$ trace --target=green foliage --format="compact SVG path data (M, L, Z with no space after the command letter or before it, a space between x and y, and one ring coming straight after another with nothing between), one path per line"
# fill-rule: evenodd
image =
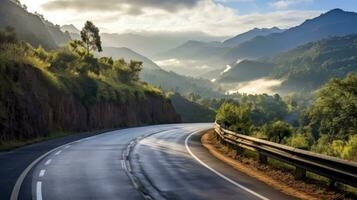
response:
M342 158L346 158L345 159L357 161L357 134L353 134L355 135L350 136L349 140L345 143L342 153Z
M246 107L250 109L252 113L252 119L255 125L261 125L268 122L272 122L278 120L283 120L284 118L288 113L288 109L287 105L283 100L278 94L271 96L265 94L259 95L236 94L233 97L237 98L241 106Z
M219 109L216 117L217 121L227 128L236 131L238 127L244 127L245 133L260 138L302 149L310 150L315 152L338 157L350 160L357 160L357 78L357 74L349 74L343 79L332 79L318 91L313 99L309 96L293 95L286 96L283 101L278 95L271 96L265 95L247 95L237 94L233 95L237 103L224 103ZM241 110L244 108L250 111L246 114L252 120L245 123L241 118ZM298 120L300 115L301 121Z
M90 51L96 51L101 52L102 50L101 41L99 33L99 29L92 23L93 22L87 21L84 27L80 33L83 44L89 54Z
M312 146L312 150L316 152L321 153L332 156L343 158L349 160L357 161L357 134L355 134L350 136L348 140L340 140L338 139L331 142L329 137L326 135L324 135L320 138L319 139L316 144Z
M237 104L227 102L222 104L220 108L218 109L216 117L216 121L225 127L233 131L236 131L242 134L248 134L250 128L252 124L251 116L251 112L249 108L237 105Z
M348 35L350 36L338 37L333 37L304 45L286 53L280 55L273 59L276 66L273 72L273 78L285 79L281 87L282 91L309 91L317 89L324 84L330 79L336 77L342 78L351 72L357 72L357 57L355 52L357 52L357 35Z
M0 44L11 43L16 43L17 41L16 35L15 31L13 27L7 26L4 30L0 30Z
M293 130L290 124L287 123L282 121L277 121L270 124L265 124L263 127L263 131L269 140L274 142L281 143L282 143L284 139L292 135L293 131Z
M153 93L158 95L162 95L160 90L149 85L140 82L139 78L139 74L142 68L142 63L137 61L126 62L123 60L115 60L105 57L101 58L97 58L91 53L80 54L80 46L75 47L76 42L73 42L66 46L55 51L48 52L41 47L34 48L25 43L16 42L14 43L0 43L0 62L3 65L28 65L39 69L48 81L59 89L63 90L74 95L86 103L91 103L103 100L108 101L114 101L125 102L133 98L145 98L145 93Z
M310 146L309 141L307 137L300 133L295 133L297 134L293 134L289 139L288 143L287 143L288 145L296 148L308 150Z
M314 128L321 135L328 135L330 141L337 139L345 140L352 134L357 133L357 74L349 74L346 78L341 80L337 79L333 79L322 88L318 93L314 102L307 112L307 115L309 119L309 125Z

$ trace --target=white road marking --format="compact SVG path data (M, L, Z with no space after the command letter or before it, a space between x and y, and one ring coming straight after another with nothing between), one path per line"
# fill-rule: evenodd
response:
M63 150L60 150L56 152L55 155L59 155L62 151Z
M56 151L61 148L62 148L66 145L74 144L78 143L78 141L74 141L72 142L71 142L53 149L43 154L34 161L28 166L26 168L21 174L17 180L16 181L15 185L12 190L10 200L18 200L18 198L21 186L26 176L33 167L43 159L50 154ZM101 133L101 135L106 135L115 133L117 131L109 131L105 133ZM50 164L51 161L48 160L46 163L48 164L46 165Z
M45 174L46 170L42 169L39 174L39 177L43 177Z
M269 200L269 199L255 192L240 184L222 174L211 167L202 161L195 155L193 153L189 147L188 144L188 142L192 135L196 134L198 132L194 132L190 134L190 135L186 137L185 142L185 146L190 155L197 161L202 165L217 175L234 185L257 197L263 200Z
M45 163L45 165L49 165L51 163L52 159L48 159Z
M121 160L121 164L123 169L126 170L126 164L124 160Z
M38 181L37 183L36 190L36 199L38 200L42 200L42 182Z
M66 147L65 145L65 149L67 149L71 147L71 145L67 145Z

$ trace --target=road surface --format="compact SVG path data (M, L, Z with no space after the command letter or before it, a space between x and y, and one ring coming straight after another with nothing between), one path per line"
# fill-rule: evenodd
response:
M124 129L110 132L78 140L59 147L35 162L28 172L22 181L17 180L17 193L15 186L12 195L18 196L18 199L56 200L123 199L235 199L292 199L292 198L246 175L235 170L229 166L213 157L204 149L200 143L198 132L212 127L212 124L176 124L172 125L163 125Z

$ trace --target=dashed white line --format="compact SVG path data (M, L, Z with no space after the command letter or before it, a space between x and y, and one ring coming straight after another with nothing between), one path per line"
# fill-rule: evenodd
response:
M234 185L257 197L263 200L269 200L269 199L257 193L242 185L227 177L221 173L217 171L202 161L195 155L192 152L188 145L188 142L191 137L192 136L198 132L193 132L188 136L186 137L185 142L185 146L190 155L197 161L202 165L217 175Z
M38 181L36 187L36 199L38 200L42 200L42 182Z
M65 145L65 149L67 149L71 147L71 145L67 145L66 147Z
M39 174L39 177L43 177L45 174L46 170L42 169Z
M60 150L56 152L55 155L59 155L62 151L63 150Z
M45 163L45 165L49 165L51 163L52 159L48 159Z
M121 164L123 169L126 170L126 165L125 160L121 160Z

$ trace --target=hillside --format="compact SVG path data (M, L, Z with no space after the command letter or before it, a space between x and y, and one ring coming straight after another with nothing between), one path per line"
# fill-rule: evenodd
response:
M192 41L188 41L181 45L177 47L156 56L157 59L163 59L167 58L169 59L174 58L178 59L199 60L212 60L221 56L229 50L230 49L225 47L219 42L210 42L194 41L190 40Z
M343 36L354 33L357 33L357 13L344 11L339 9L334 9L313 19L307 20L300 25L289 29L281 33L275 33L264 37L262 36L257 37L249 41L243 43L232 49L222 57L228 63L236 61L237 59L252 58L256 58L266 56L271 56L293 48L306 43L319 40L331 36Z
M343 77L352 72L357 72L357 35L351 35L343 37L334 37L311 43L304 45L286 53L284 53L274 58L273 61L276 65L272 74L272 77L285 80L279 89L286 92L291 91L299 91L306 90L308 91L316 89L325 83L331 78L336 77Z
M121 48L117 47L103 47L103 53L102 51L99 55L105 56L107 57L111 57L115 59L120 59L122 58L126 60L134 60L143 62L144 70L145 70L152 69L150 70L156 69L160 69L160 67L158 66L152 61L146 57L137 53L132 50L128 48L122 47Z
M269 62L260 61L244 60L235 65L228 71L227 72L222 74L217 80L218 82L223 83L236 82L240 82L249 81L267 76L271 73L274 67L274 64Z
M0 29L10 26L14 28L17 35L20 40L28 41L32 45L36 47L40 45L47 49L53 49L60 45L67 43L70 39L69 34L63 33L59 27L47 21L40 15L36 15L28 12L21 6L8 0L0 0Z
M1 130L0 143L12 140L23 140L47 135L51 132L74 132L133 126L144 124L169 123L180 122L180 118L171 104L169 99L166 99L160 90L138 80L140 63L134 62L127 63L121 60L112 60L106 57L98 59L91 54L81 55L67 47L62 48L55 51L48 52L41 48L34 49L26 43L16 41L12 32L0 32L0 126Z
M180 75L173 72L169 72L159 69L161 70L143 70L141 74L141 78L145 81L160 88L165 91L172 91L177 92L184 95L187 95L191 93L196 93L204 97L215 97L213 98L221 97L223 94L218 85L209 81L210 80L189 77Z
M238 35L232 38L225 40L222 44L227 47L234 47L244 42L246 42L258 36L266 36L273 33L279 33L284 31L284 29L280 29L276 27L271 27L273 28L261 28L263 29L255 28L253 29Z
M212 110L196 103L188 100L180 95L176 93L169 96L170 99L176 111L179 113L181 117L183 122L191 123L206 122L213 122L215 118L215 112Z
M219 86L212 83L207 80L189 77L185 76L172 72L168 72L162 69L155 63L148 58L135 52L130 49L126 48L108 47L104 47L103 52L98 55L100 55L114 58L115 59L123 59L127 61L131 60L135 60L143 62L143 69L140 75L141 79L146 82L160 88L166 92L171 91L175 91L185 95L193 92L198 93L203 96L210 97L217 97L221 95L219 90Z

